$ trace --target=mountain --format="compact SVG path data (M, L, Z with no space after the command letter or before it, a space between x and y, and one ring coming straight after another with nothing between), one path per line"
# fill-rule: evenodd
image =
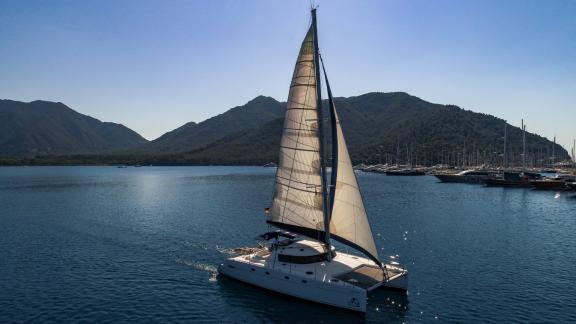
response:
M0 156L28 156L49 154L53 155L91 153L104 153L132 148L146 143L148 141L128 128L120 124L100 121L96 119L79 113L61 103L42 101L35 101L28 103L9 100L0 100Z
M504 120L485 114L465 110L453 105L434 104L402 92L386 93L378 93L374 92L354 97L334 99L339 114L352 159L357 163L364 162L375 163L379 162L423 164L470 164L487 163L498 164L502 163ZM204 164L261 164L272 161L277 161L283 118L281 117L255 127L235 132L202 146L177 155L171 155L170 159L181 163ZM550 163L553 143L536 134L526 133L528 163L532 165ZM509 163L517 165L521 164L522 142L522 130L508 124L508 132L507 154ZM557 161L569 158L568 153L557 143L555 149ZM285 103L269 102L276 110L278 105L285 107Z
M62 104L38 101L27 104L5 100L0 102L0 155L41 155L35 159L0 161L6 164L175 164L193 165L230 164L258 165L277 160L286 103L269 97L259 96L244 105L233 108L219 115L199 123L190 122L150 142L122 125L102 122L74 111ZM472 165L481 163L501 165L503 161L503 138L505 121L490 115L468 111L453 105L434 104L403 92L384 93L374 92L358 96L334 98L353 162L383 163ZM541 165L570 158L568 153L560 146L536 134L526 133L527 165ZM507 125L507 154L509 165L520 165L522 160L522 132L519 128Z
M221 114L199 123L190 122L178 128L163 135L142 148L138 152L157 155L160 154L169 154L185 152L199 148L221 139L231 134L262 126L264 124L272 120L283 116L285 107L285 103L281 103L270 97L258 96L244 105L235 107Z

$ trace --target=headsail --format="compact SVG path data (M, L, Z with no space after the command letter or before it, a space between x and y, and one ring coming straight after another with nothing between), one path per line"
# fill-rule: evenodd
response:
M317 83L314 47L314 30L311 26L302 44L293 75L289 93L281 143L279 161L276 177L276 185L271 212L267 221L276 226L320 240L324 240L323 194L321 172L320 140L318 130L318 111L316 87Z
M332 95L326 72L322 63L324 72L329 99L331 119L333 147L332 160L333 158L331 183L332 187L330 195L331 204L330 231L331 237L364 253L379 265L381 265L364 206L362 198L342 130Z
M380 265L377 251L355 174L353 168L335 107L333 107L336 121L338 156L332 158L337 158L337 168L336 183L332 190L334 190L334 197L330 222L330 227L331 237L364 253Z

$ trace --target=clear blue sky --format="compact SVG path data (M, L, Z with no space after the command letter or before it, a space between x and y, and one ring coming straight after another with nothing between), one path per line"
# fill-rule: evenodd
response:
M122 123L150 139L190 121L201 121L262 94L285 100L297 51L309 23L309 1L187 1L109 0L87 1L41 1L1 0L0 5L0 98L27 101L39 99L63 102L80 112L102 120ZM493 114L517 126L524 117L529 129L551 139L555 134L569 151L576 136L576 1L558 0L455 1L441 0L345 1L319 0L320 43L335 96L359 95L371 91L404 91L432 102L458 105L466 109Z

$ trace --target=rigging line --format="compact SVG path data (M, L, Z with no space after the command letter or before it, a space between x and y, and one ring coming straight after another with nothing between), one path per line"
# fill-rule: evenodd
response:
M291 104L300 105L307 108L314 108L314 106L307 105L306 102L300 102L292 100L288 100L287 103Z
M316 205L316 201L315 197L319 194L315 192L311 192L307 195L306 196L305 194L303 198L302 195L298 196L297 194L288 193L288 190L286 190L284 195L277 198L280 200L290 200L290 201L305 205L307 207L315 207ZM310 209L305 209L305 211L312 211L316 209L314 208ZM297 188L291 187L295 190Z
M310 124L308 123L304 123L300 121L291 118L293 117L291 116L287 117L285 117L285 120L287 120L291 122L299 125L303 125L310 126ZM289 109L286 110L302 110L304 109L300 109L291 108ZM291 114L289 115L298 114L297 112L293 112L295 113L289 113ZM302 112L299 113L300 115L304 115L304 113ZM307 117L309 115L307 114L312 114L310 113L306 113ZM307 118L306 121L309 121ZM316 110L315 108L314 110Z
M316 194L316 191L313 191L299 188L291 186L289 186L280 182L276 182L277 184L282 186L285 187L289 187L289 188L303 192L314 194Z
M308 123L303 122L293 119L292 120L293 116L288 116L290 117L285 117L286 120L297 125L302 126L306 126L310 127L311 125ZM295 113L290 113L290 115L299 114L303 116L305 115L308 117L310 117L309 115L313 113L311 112L305 112L307 113L301 112L293 112ZM286 110L304 110L302 109L296 109L293 108L289 109ZM309 118L308 118L304 121L310 121Z
M286 207L287 212L284 213L282 221L277 221L280 223L286 223L286 220L295 224L299 224L304 227L306 223L314 227L318 222L322 218L320 209L312 209L316 213L308 213L303 216L299 216L299 212L289 207Z
M298 211L289 207L286 207L287 211L288 211L284 217L289 221L293 221L294 223L298 224L297 219L301 219L300 223L306 223L314 225L315 224L320 220L322 219L321 210L319 209L308 209L308 212L301 216L300 217L302 211ZM311 219L313 218L318 218L316 219Z
M296 169L295 167L294 172L295 174L300 175L303 177L308 176L314 176L315 174L314 172L310 171L303 170L301 169ZM313 166L307 165L303 165L310 168L307 169L313 168ZM310 182L309 182L310 184L312 183Z
M314 106L307 105L305 102L300 102L292 100L288 100L289 105L290 104L302 106L302 107L310 109L315 109ZM287 108L290 109L295 109L300 107L295 107L293 108Z
M309 136L312 134L290 134L286 133L285 141L287 141L286 145L280 146L287 149L291 149L299 151L319 152L318 148L315 145L306 143L302 141L297 141L299 140L308 138L314 140L314 136ZM297 139L293 139L289 137L297 137Z
M299 64L306 67L307 66L311 66L313 65L308 65L305 63L313 63L313 60L299 60L298 59L297 64ZM303 77L307 77L305 76L300 76Z
M278 178L293 182L308 186L311 185L315 186L316 187L320 186L320 184L308 183L286 178L281 176L278 176Z
M283 158L288 160L293 161L299 165L300 166L305 167L305 168L314 170L318 169L318 167L312 164L307 163L299 161L295 161L288 153L283 152L279 153L281 154ZM286 167L279 167L282 169L286 171L287 172L289 172L288 168ZM313 174L311 173L310 175L315 175L319 176L320 175L315 173ZM297 169L301 171L303 170L299 169Z
M285 127L284 130L290 130L297 131L310 132L315 130L312 129L297 128L293 128Z
M317 109L311 108L303 108L297 107L299 108L287 108L287 110L306 110L310 111L315 110Z
M285 216L286 219L293 224L298 224L298 226L313 228L317 225L318 221L314 220L316 223L313 222L309 219L302 217L298 217L298 219L292 218L288 216ZM298 214L294 211L290 209L288 209L292 215ZM321 217L317 217L318 219L322 219L321 215L317 215ZM282 222L278 222L281 223L288 223L284 221Z
M329 206L328 213L328 217L327 221L330 222L334 205L337 181L338 171L338 131L337 126L338 122L332 94L327 75L322 57L320 53L318 53L319 58L322 66L322 70L324 74L328 95L330 116L331 125L332 145L332 160L331 167L332 165L331 182L330 193L328 205Z
M308 209L308 210L312 209L321 211L319 210L322 210L316 206L312 204L308 201L304 201L297 197L292 198L286 197L284 200L291 203L291 205L302 207L304 209ZM284 213L284 217L285 215L287 213Z

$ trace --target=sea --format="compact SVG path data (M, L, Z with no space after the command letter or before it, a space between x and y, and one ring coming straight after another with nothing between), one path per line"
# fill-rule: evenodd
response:
M370 293L367 313L362 315L291 298L247 285L218 275L216 267L238 247L255 246L257 235L269 230L263 210L271 204L275 169L259 167L158 167L69 166L65 167L0 167L0 322L55 322L115 322L328 323L385 322L389 323L474 322L576 323L576 193L488 187L480 185L439 183L433 176L404 177L367 173L357 173L380 258L397 260L409 270L408 293L380 290Z

